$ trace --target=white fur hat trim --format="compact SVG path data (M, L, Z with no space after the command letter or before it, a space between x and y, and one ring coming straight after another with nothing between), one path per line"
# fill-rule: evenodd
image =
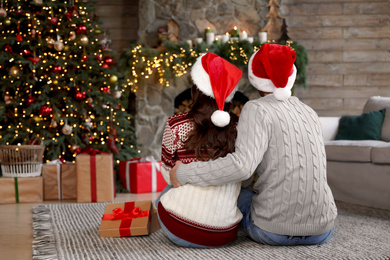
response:
M207 96L208 96L215 99L213 91L211 84L210 78L208 74L204 69L202 63L202 57L206 54L203 54L197 58L195 63L194 64L191 69L191 77L194 83L201 92ZM225 100L225 103L230 102L233 98L238 88L235 88L229 95Z
M293 73L289 76L287 84L284 88L276 88L272 81L269 79L265 78L261 78L254 75L252 68L252 64L253 58L254 58L256 53L254 53L250 59L248 65L248 77L251 84L257 89L261 91L273 93L278 100L283 100L289 98L291 95L291 90L294 85L296 77L297 71L297 70L294 64L293 66Z
M219 110L215 110L217 111L214 111L211 117L211 120L214 125L218 127L223 127L227 126L230 122L230 116L228 112Z

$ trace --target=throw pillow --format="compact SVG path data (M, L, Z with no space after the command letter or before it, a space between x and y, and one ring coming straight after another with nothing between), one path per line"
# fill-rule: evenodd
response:
M363 111L363 113L366 113L383 109L387 109L387 111L390 111L390 97L374 96L373 96L369 98L364 106ZM385 141L390 142L390 112L386 113L382 127L381 138L381 140Z
M357 116L341 116L339 123L338 131L336 135L335 140L381 140L381 132L382 126L386 112L386 108L378 111L374 111Z

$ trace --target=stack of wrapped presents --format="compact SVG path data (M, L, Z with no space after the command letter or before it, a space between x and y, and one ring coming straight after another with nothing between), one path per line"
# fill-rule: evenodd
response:
M91 149L77 155L74 163L65 162L59 159L46 163L38 162L34 172L23 166L23 162L8 162L11 155L5 155L3 150L1 157L1 165L2 175L0 179L0 204L23 203L38 203L44 201L74 200L80 203L113 202L115 197L115 179L113 155ZM158 229L158 222L156 217L152 218L156 213L151 201L142 201L140 202L110 203L106 207L99 233L103 237L145 235L152 231ZM161 162L148 158L139 158L119 162L119 178L125 188L131 193L149 193L162 191L167 185L161 174ZM123 230L123 225L128 226L128 231L119 233L117 225L121 226L120 230Z

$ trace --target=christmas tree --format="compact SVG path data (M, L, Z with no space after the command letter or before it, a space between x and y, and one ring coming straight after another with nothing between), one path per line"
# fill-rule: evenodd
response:
M45 144L44 162L61 158L71 161L86 147L113 153L116 161L130 159L138 154L136 145L135 134L130 122L130 116L126 111L126 92L123 77L113 63L112 52L109 48L108 42L99 26L102 22L94 10L95 0L1 0L0 17L0 28L1 32L0 45L1 54L0 61L1 86L0 91L0 145Z

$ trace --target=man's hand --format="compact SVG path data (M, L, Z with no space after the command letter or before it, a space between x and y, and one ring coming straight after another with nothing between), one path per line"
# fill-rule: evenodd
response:
M179 160L180 161L176 161L175 165L172 169L169 174L170 176L170 180L174 188L176 188L182 185L178 182L176 174L176 171L179 165L183 163Z

